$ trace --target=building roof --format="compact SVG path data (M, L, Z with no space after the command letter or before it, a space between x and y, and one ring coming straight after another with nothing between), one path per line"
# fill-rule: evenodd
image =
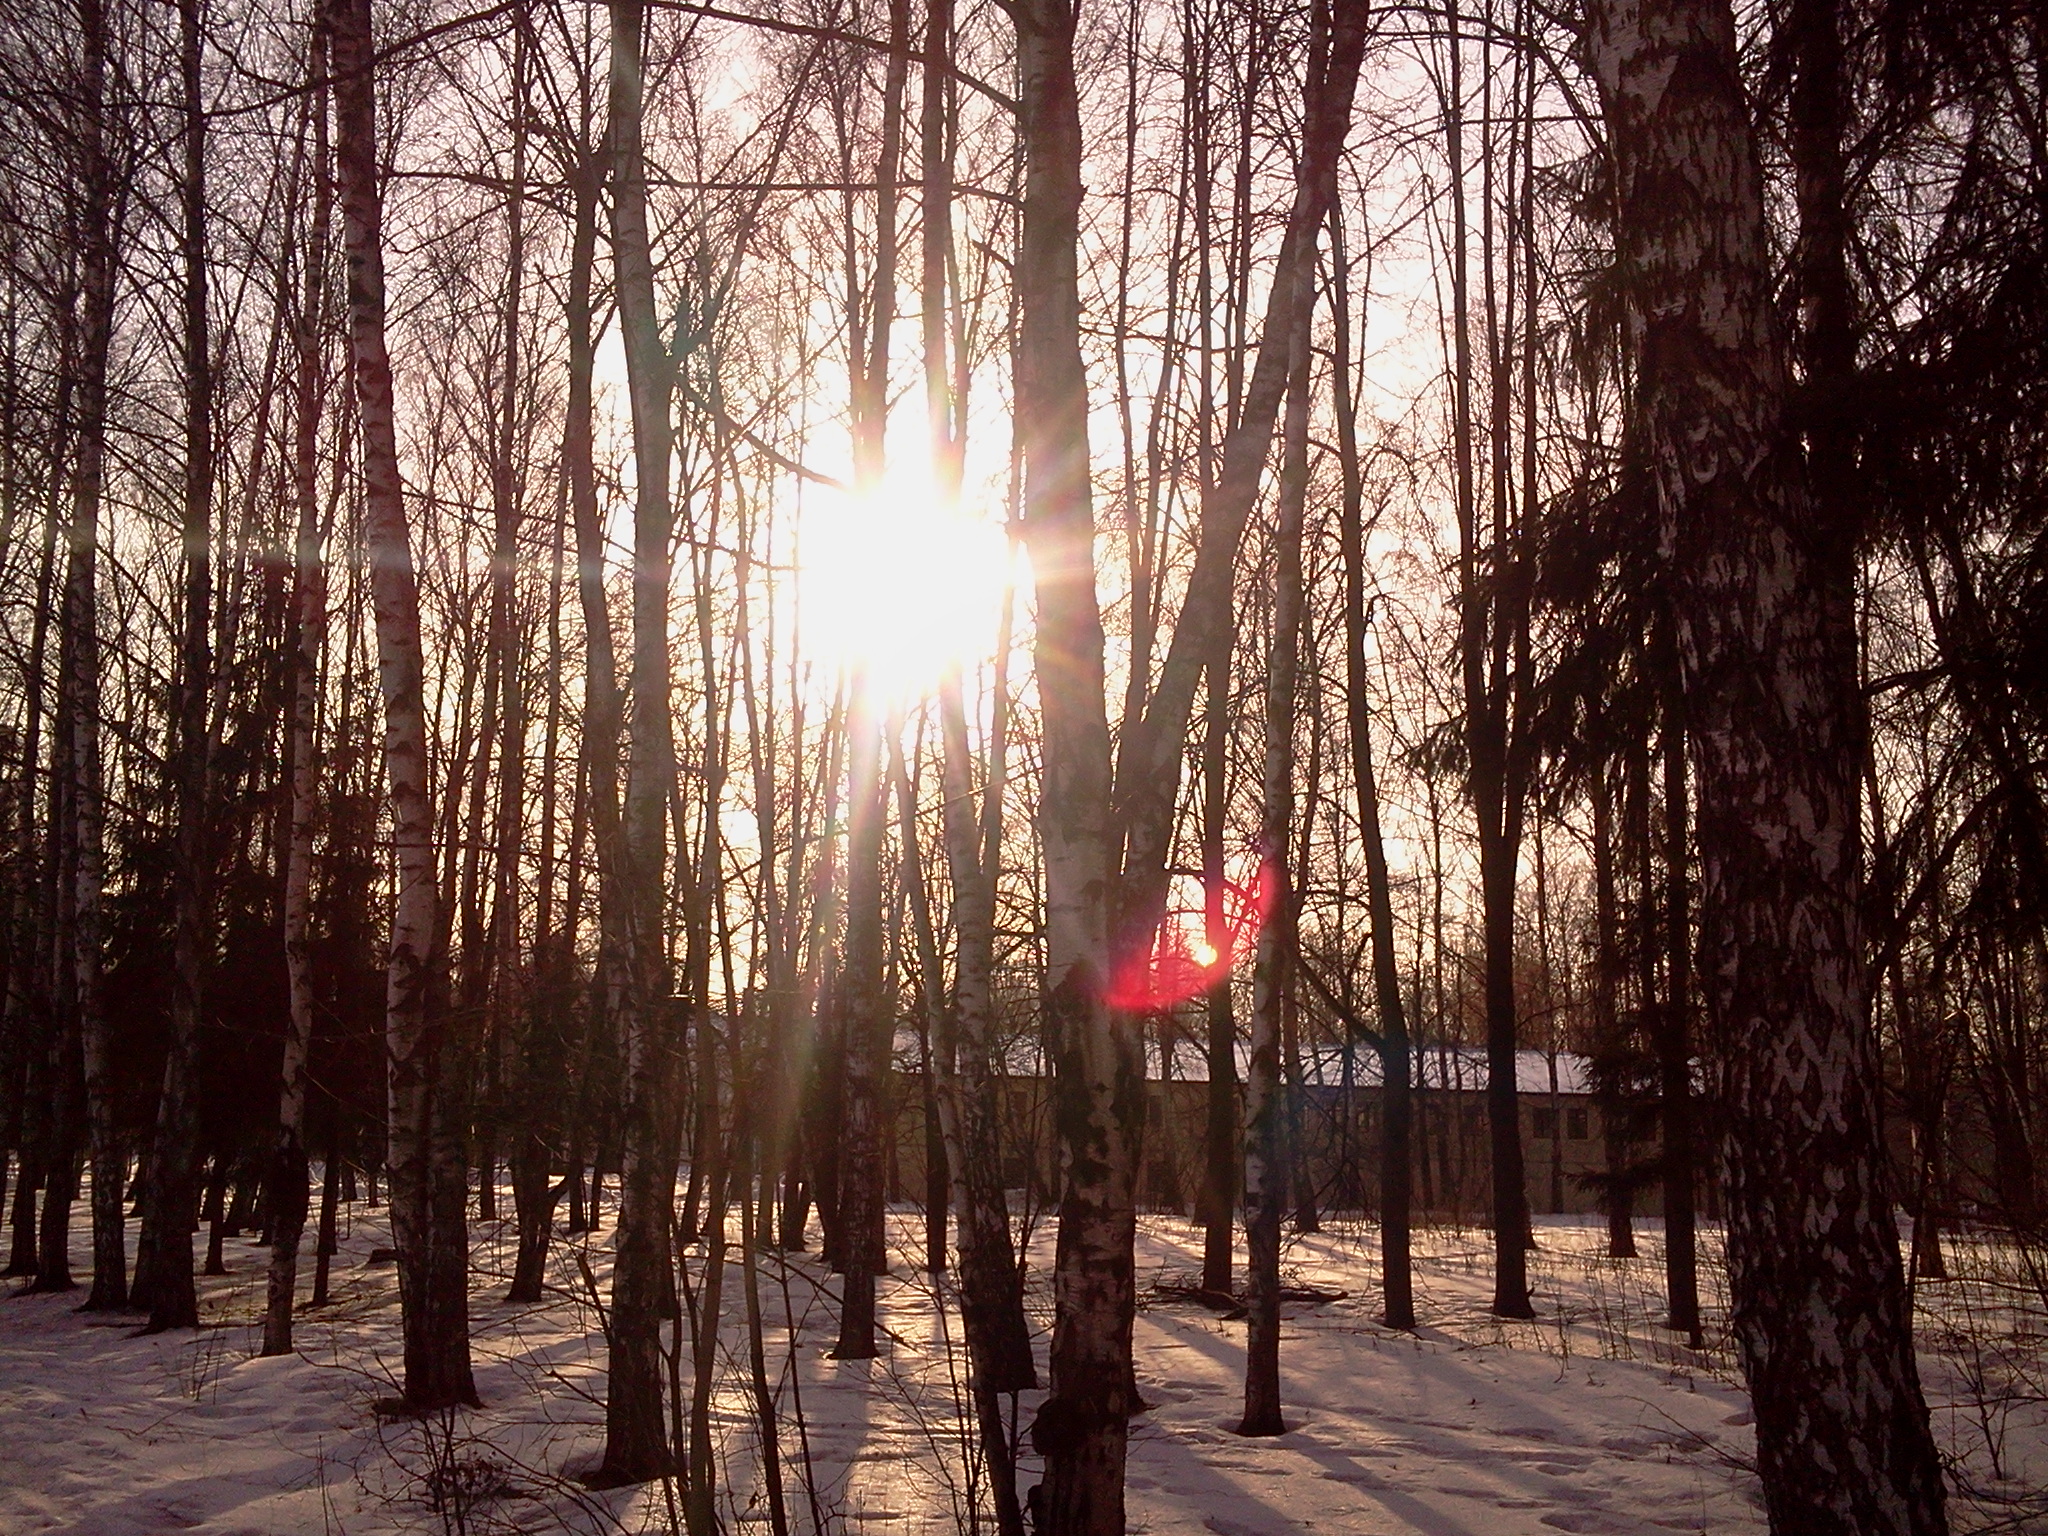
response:
M1555 1092L1580 1095L1592 1092L1589 1058L1576 1054L1523 1049L1516 1052L1517 1091L1531 1096L1553 1092L1552 1066L1555 1062ZM1488 1078L1486 1051L1469 1047L1424 1047L1416 1052L1417 1082L1425 1088L1484 1089ZM1381 1064L1376 1051L1363 1047L1355 1053L1354 1080L1362 1086L1380 1086ZM1329 1051L1318 1060L1315 1081L1337 1084L1342 1081L1341 1054Z
M1575 1053L1522 1050L1517 1052L1517 1090L1524 1095L1548 1095L1552 1090L1552 1061L1556 1066L1555 1092L1570 1095L1587 1095L1593 1092L1589 1059ZM1416 1081L1420 1087L1478 1092L1486 1087L1488 1076L1486 1053L1480 1048L1423 1046L1415 1051ZM1344 1052L1324 1047L1303 1060L1303 1080L1312 1085L1339 1087L1344 1081ZM1381 1085L1381 1064L1377 1052L1362 1042L1352 1050L1351 1079L1356 1087L1377 1088ZM1176 1052L1174 1076L1182 1080L1207 1081L1206 1063L1194 1052L1184 1048Z

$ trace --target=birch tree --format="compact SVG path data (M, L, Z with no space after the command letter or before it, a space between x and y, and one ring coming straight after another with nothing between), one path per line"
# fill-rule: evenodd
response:
M287 755L290 799L282 916L290 1018L281 1061L278 1132L272 1176L273 1226L262 1352L269 1356L290 1353L298 1255L307 1207L306 1111L316 1006L311 948L311 907L316 803L320 784L317 732L322 659L327 624L325 539L318 481L318 447L325 386L322 365L331 211L325 33L317 24L309 52L310 199L304 268L295 331L293 488L296 504L293 574L293 625ZM334 1148L330 1145L323 1184L334 1177Z
M181 550L184 577L177 693L175 899L170 1041L152 1151L138 1287L147 1299L152 1330L198 1325L190 1239L197 1203L199 1033L203 1003L203 974L210 946L211 730L213 603L212 543L214 462L211 337L208 315L206 116L201 94L202 16L199 0L179 0L180 71L184 120L181 188L185 449Z
M1130 1364L1135 1129L1142 1115L1143 1053L1130 1020L1109 1010L1110 746L1104 687L1104 636L1096 588L1093 509L1088 476L1088 395L1079 342L1080 304L1076 250L1081 202L1081 130L1074 64L1075 11L1068 0L1023 0L1011 12L1017 38L1025 186L1020 229L1016 401L1024 454L1024 538L1033 566L1037 607L1034 657L1041 704L1043 777L1038 814L1046 879L1045 1009L1063 1161L1050 1391L1032 1426L1032 1445L1046 1460L1036 1511L1039 1529L1075 1535L1122 1532L1128 1417L1136 1410Z
M1860 739L1852 546L1813 514L1804 458L1788 430L1789 352L1771 296L1760 165L1738 74L1733 16L1725 0L1600 0L1589 8L1587 42L1617 172L1615 242L1628 304L1636 391L1629 429L1646 469L1649 506L1674 576L1700 843L1701 974L1722 1055L1728 1177L1728 1257L1734 1327L1755 1406L1760 1474L1774 1531L1933 1534L1946 1530L1943 1485L1913 1356L1904 1282L1879 1139L1880 1082L1864 972L1858 801Z
M387 348L374 51L369 0L327 0L325 15L332 59L336 173L348 276L350 345L362 466L365 531L384 717L383 764L392 817L396 889L390 924L385 1020L391 1218L398 1259L404 1347L403 1409L419 1413L477 1401L470 1368L467 1297L466 1167L442 1054L447 1004L430 790L419 597L398 456L392 372Z
M647 207L648 178L643 137L646 8L638 0L614 0L610 7L611 228L616 295L628 369L635 477L630 763L624 798L621 895L625 968L621 1023L628 1075L619 1225L609 1332L610 1357L603 1477L629 1483L664 1474L672 1465L662 1402L660 1318L673 1305L668 1240L672 1225L680 1019L670 996L664 929L668 826L676 776L670 700L669 621L673 524L670 494L672 365L658 329Z

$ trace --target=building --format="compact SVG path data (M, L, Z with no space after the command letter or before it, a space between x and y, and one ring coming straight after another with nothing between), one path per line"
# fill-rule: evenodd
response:
M1362 1048L1303 1062L1303 1081L1294 1088L1289 1121L1297 1140L1298 1188L1323 1212L1376 1213L1382 1095L1377 1054ZM1518 1053L1518 1090L1528 1197L1532 1213L1594 1214L1605 1210L1603 1176L1609 1167L1608 1118L1593 1092L1585 1057L1527 1050ZM1468 1048L1421 1049L1411 1134L1414 1214L1454 1221L1485 1218L1492 1204L1485 1053ZM1145 1208L1193 1214L1201 1187L1209 1087L1202 1078L1150 1078L1138 1197ZM1049 1204L1055 1197L1056 1155L1045 1078L1012 1075L1003 1082L1002 1142L1007 1184L1028 1199ZM897 1073L891 1198L919 1200L926 1185L926 1092L922 1073ZM1659 1207L1653 1116L1638 1111L1614 1117L1650 1139L1624 1141L1620 1162L1635 1174L1635 1210L1648 1215ZM1718 1199L1711 1180L1702 1180L1703 1211Z

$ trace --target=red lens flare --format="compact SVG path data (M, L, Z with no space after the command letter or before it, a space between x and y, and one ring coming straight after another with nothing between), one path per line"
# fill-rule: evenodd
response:
M1251 951L1272 909L1279 882L1271 862L1262 862L1249 888L1226 881L1224 896L1226 931L1221 948L1209 944L1202 911L1183 907L1166 914L1148 951L1129 958L1117 967L1105 997L1111 1007L1128 1012L1157 1012L1204 995Z

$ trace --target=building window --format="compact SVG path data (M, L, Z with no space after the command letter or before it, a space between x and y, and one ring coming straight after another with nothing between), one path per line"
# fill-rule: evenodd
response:
M1567 1135L1570 1140L1586 1140L1588 1136L1588 1112L1583 1108L1567 1110Z
M1558 1112L1553 1108L1538 1108L1533 1111L1533 1132L1538 1139L1555 1139L1558 1129Z

